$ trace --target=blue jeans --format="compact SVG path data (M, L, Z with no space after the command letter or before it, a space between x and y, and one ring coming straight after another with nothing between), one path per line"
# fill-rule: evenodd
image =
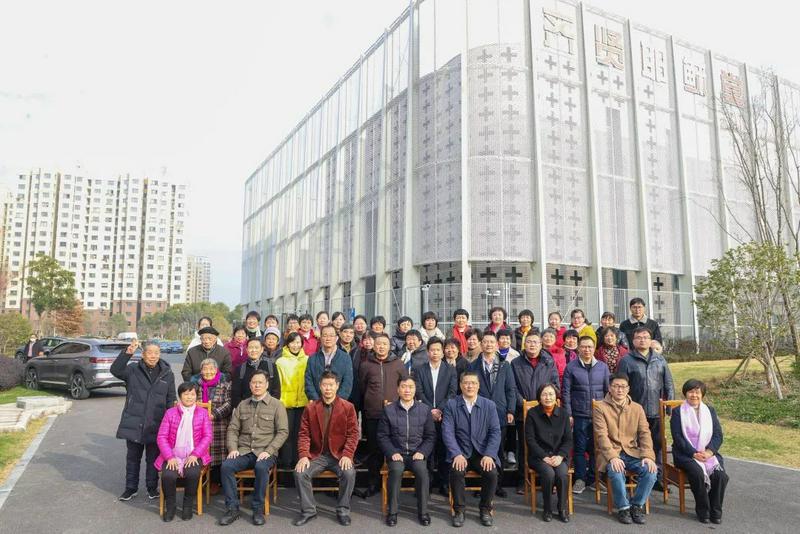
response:
M594 481L594 448L592 418L574 416L573 419L573 434L574 450L573 454L574 466L574 475L575 479L581 479L588 485ZM588 452L588 462L584 454Z
M643 507L649 496L653 486L657 479L658 474L649 472L647 466L643 465L640 459L634 458L622 452L619 457L625 463L625 469L632 472L638 476L636 488L633 497L629 500L627 491L625 487L626 479L625 473L618 473L613 470L610 463L606 466L610 487L617 510L623 510L628 509L632 505Z
M257 461L257 455L251 452L245 455L241 455L236 458L224 460L221 467L221 478L225 500L226 509L239 509L239 501L235 474L240 471L254 469L255 473L255 478L251 502L252 510L263 510L270 471L277 459L274 455L265 460Z

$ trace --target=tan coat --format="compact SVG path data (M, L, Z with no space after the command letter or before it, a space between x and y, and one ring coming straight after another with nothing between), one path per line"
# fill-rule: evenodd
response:
M647 419L642 406L634 402L628 396L625 407L621 410L614 405L609 392L603 400L597 402L593 411L593 426L595 435L596 457L596 464L599 471L604 471L610 459L618 458L623 451L630 456L639 459L648 458L655 461L652 439Z
M251 452L257 455L265 451L271 456L275 456L288 437L289 432L287 412L281 401L274 398L267 394L261 401L254 403L251 398L243 400L233 411L227 431L227 447L228 451L238 450L242 456Z

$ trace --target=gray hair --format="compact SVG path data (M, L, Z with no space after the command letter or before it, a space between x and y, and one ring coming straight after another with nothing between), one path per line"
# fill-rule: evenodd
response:
M153 348L155 348L158 352L160 355L160 348L159 344L152 341L147 341L142 344L142 353L145 353L148 349Z
M207 358L203 360L202 359L200 366L201 370L204 366L208 365L212 365L217 371L219 368L218 364L216 360L212 358Z

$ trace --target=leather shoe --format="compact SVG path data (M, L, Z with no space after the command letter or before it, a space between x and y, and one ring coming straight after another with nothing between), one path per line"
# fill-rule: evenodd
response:
M506 490L502 487L498 485L496 490L495 495L502 498L506 498L508 496Z
M221 526L226 526L231 524L240 518L240 513L238 509L228 509L223 517L219 519L218 524Z
M458 511L453 515L452 522L453 527L462 527L464 523L465 519L465 516L463 511Z
M252 522L255 526L260 526L265 524L265 519L264 514L262 509L253 509Z
M491 527L493 524L493 518L490 512L486 511L482 511L480 514L480 520L482 525L487 527Z
M553 516L552 512L548 511L543 511L542 515L542 519L544 522L548 522L552 521Z
M303 515L293 521L292 524L295 526L303 526L309 522L317 517L317 514L313 514L311 515Z
M423 514L423 515L419 517L419 521L422 526L429 526L431 522L431 519L429 514Z
M721 518L713 517L709 520L713 523L716 524L721 524L722 522Z
M564 523L568 523L570 521L569 512L565 510L561 510L563 511L559 511L559 520Z
M351 519L349 515L343 515L337 514L337 518L340 525L345 526L349 526L351 523Z
M386 520L386 525L392 527L396 526L397 524L397 514L388 514Z

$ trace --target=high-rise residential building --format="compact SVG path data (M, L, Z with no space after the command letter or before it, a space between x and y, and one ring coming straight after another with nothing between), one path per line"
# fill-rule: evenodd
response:
M211 265L209 259L203 256L187 255L187 262L186 287L186 303L209 302L210 298Z
M10 212L5 239L5 250L9 279L4 303L6 310L17 310L34 320L38 317L29 302L26 285L27 264L39 254L50 255L75 275L76 297L82 302L88 328L93 333L105 333L105 320L112 314L123 314L132 330L143 316L166 309L168 305L186 302L186 264L184 252L184 222L186 214L186 186L162 180L124 176L113 178L93 178L72 174L39 171L19 176L14 204Z
M0 186L0 302L5 302L5 297L7 288L8 276L6 249L6 231L9 226L11 212L14 202L13 194L5 186Z
M456 308L467 308L474 324L486 324L490 307L504 305L513 321L522 308L532 309L540 325L549 312L582 308L594 323L606 309L625 319L630 297L642 297L666 336L698 339L694 286L717 258L755 227L754 209L739 181L731 134L721 116L722 104L749 116L753 96L773 86L776 106L796 115L800 107L800 87L746 64L585 4L569 0L416 0L397 18L254 171L245 184L241 302L251 309L279 314L291 311L344 310L395 317L431 310L447 322ZM800 206L792 204L793 217L800 217Z

